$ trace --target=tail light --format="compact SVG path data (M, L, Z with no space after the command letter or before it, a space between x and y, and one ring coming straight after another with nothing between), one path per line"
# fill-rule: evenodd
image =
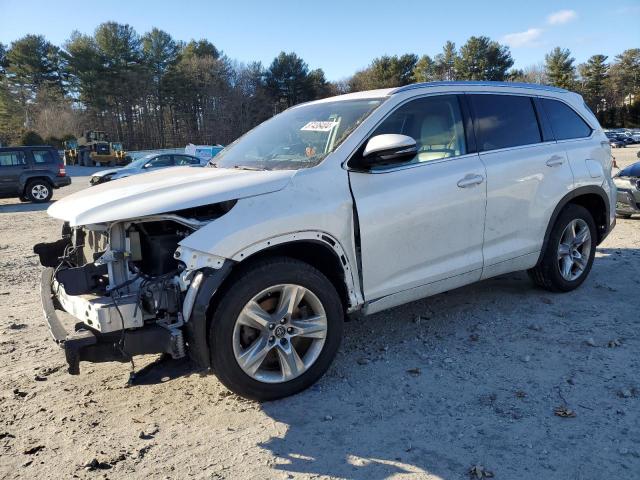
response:
M60 163L59 165L58 163L58 171L57 176L62 177L66 176L66 172L64 163Z

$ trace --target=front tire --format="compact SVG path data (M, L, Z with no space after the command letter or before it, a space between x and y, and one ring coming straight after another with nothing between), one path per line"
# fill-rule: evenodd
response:
M286 257L279 257L260 261L252 265L240 266L220 294L221 299L214 312L209 333L212 366L220 381L233 392L246 398L262 401L274 400L295 394L309 387L323 375L336 355L342 337L343 307L335 287L321 272L306 263Z
M43 203L47 202L52 198L53 194L53 188L50 183L44 180L31 180L27 185L25 189L25 197L30 201L36 203Z
M552 229L542 258L539 264L528 272L530 277L537 285L554 292L567 292L573 290L581 285L588 275L594 261L597 235L595 223L589 211L580 205L568 204L558 217Z

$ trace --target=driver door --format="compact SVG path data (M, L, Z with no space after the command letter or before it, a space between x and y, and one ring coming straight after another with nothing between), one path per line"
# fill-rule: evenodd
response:
M145 171L149 171L161 168L169 167L174 165L173 159L171 155L159 155L148 162L144 167Z
M370 313L468 283L479 280L483 265L482 250L486 200L486 172L473 144L468 149L460 100L457 95L441 95L418 98L401 105L384 120L371 135L394 133L411 136L417 141L418 155L403 163L367 171L350 171L349 176L359 222L364 296ZM363 151L364 146L355 155Z

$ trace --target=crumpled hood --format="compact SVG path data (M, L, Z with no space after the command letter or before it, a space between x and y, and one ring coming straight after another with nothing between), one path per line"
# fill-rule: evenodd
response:
M295 172L291 170L261 171L234 169L175 167L128 177L88 188L57 201L48 208L48 215L69 222L71 226L110 222L147 216L268 193L280 190L286 186Z

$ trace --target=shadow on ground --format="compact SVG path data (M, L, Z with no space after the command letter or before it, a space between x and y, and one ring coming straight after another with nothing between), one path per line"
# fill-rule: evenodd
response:
M0 214L5 213L35 212L41 211L45 211L55 200L50 202L42 203L38 203L20 202L17 198L15 203L4 204L0 204Z
M638 263L640 251L632 249L601 249L596 271L581 289L567 294L553 294L533 287L524 273L505 275L347 324L342 352L328 375L312 388L296 396L261 405L265 413L288 428L283 437L273 437L260 445L277 459L274 468L283 472L362 479L383 479L395 474L410 474L414 478L467 478L470 466L481 464L501 478L602 478L612 471L623 471L637 460L620 457L611 428L629 436L639 418L615 407L619 402L612 387L632 380L633 356L628 354L635 332L618 326L622 317L614 307L617 280L611 280L608 270L626 259ZM601 334L607 339L627 334L627 351L589 347L583 338ZM553 414L557 406L568 406L577 414L576 418L562 418ZM619 375L611 377L605 367L614 357ZM564 320L568 312L581 318L580 324Z
M172 359L170 355L162 354L155 360L134 372L130 377L129 386L138 386L158 384L163 383L185 376L195 373L196 371L188 358L178 359Z

